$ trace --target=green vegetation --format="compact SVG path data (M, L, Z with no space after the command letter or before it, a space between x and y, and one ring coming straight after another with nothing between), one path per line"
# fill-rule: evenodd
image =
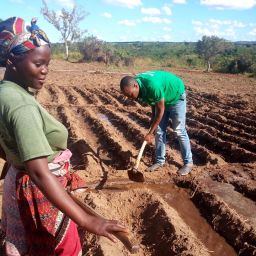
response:
M210 37L204 36L203 35L202 40L199 40L196 45L196 51L199 55L200 57L204 59L204 60L207 64L207 71L210 71L211 69L211 64L216 57L232 49L233 48L233 44L226 41L226 40L218 38L219 37L213 36Z
M132 66L136 68L144 66L187 68L204 69L208 70L210 69L216 72L231 73L248 73L256 76L256 42L244 42L232 43L217 37L204 37L197 42L182 42L178 43L172 42L117 42L109 43L99 40L95 36L85 37L82 42L72 44L70 48L70 58L74 61L92 62L93 61L103 62L107 65L120 67L125 66ZM65 58L64 54L65 48L63 44L53 44L53 52L54 58Z

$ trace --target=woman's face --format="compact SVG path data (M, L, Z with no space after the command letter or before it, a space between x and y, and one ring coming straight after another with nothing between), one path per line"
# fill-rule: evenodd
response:
M26 54L23 59L19 61L14 65L16 69L16 75L17 83L26 88L26 87L30 87L37 90L41 89L45 81L46 77L48 73L48 66L50 61L50 57L51 53L50 48L48 45L43 45L32 50Z

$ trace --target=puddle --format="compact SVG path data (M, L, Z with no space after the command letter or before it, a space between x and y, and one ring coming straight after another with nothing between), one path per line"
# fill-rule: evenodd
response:
M189 197L189 195L186 190L178 187L172 184L143 184L139 183L123 184L118 185L109 183L111 184L104 187L102 191L106 190L116 192L122 192L131 190L136 189L149 189L162 197L172 208L176 210L185 223L189 226L198 239L203 243L212 255L233 256L237 255L233 248L228 244L226 243L225 239L215 232L205 219L201 216L199 211L192 202Z
M208 180L206 186L207 184L208 189L211 193L215 194L225 201L228 205L229 207L234 209L241 216L248 221L248 223L254 227L256 227L256 218L255 214L256 210L256 206L255 202L245 197L240 193L236 191L232 184L222 183L216 181Z
M105 114L100 113L96 115L98 116L100 120L104 121L111 125L112 125L111 121L109 119Z

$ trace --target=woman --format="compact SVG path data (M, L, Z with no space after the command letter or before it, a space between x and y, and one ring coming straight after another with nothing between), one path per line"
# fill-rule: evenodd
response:
M112 232L117 231L127 231L125 227L116 221L106 220L102 218L91 216L84 212L80 206L73 201L64 188L68 186L75 188L80 183L79 179L69 172L69 160L71 153L67 148L67 131L65 127L51 116L35 99L28 88L39 90L43 87L48 71L48 67L50 60L50 45L46 35L42 30L38 29L36 33L26 32L24 28L24 20L14 17L0 23L0 64L6 68L4 78L0 83L0 145L10 166L4 181L3 208L1 227L6 236L6 255L23 255L44 256L59 255L74 256L81 255L81 247L76 224L95 234L104 236L115 242Z

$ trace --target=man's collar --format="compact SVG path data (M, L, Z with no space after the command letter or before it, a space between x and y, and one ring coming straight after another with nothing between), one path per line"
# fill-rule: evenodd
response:
M138 98L143 98L145 95L146 94L145 89L142 83L139 78L135 78L135 79L137 82L139 86L139 93Z

